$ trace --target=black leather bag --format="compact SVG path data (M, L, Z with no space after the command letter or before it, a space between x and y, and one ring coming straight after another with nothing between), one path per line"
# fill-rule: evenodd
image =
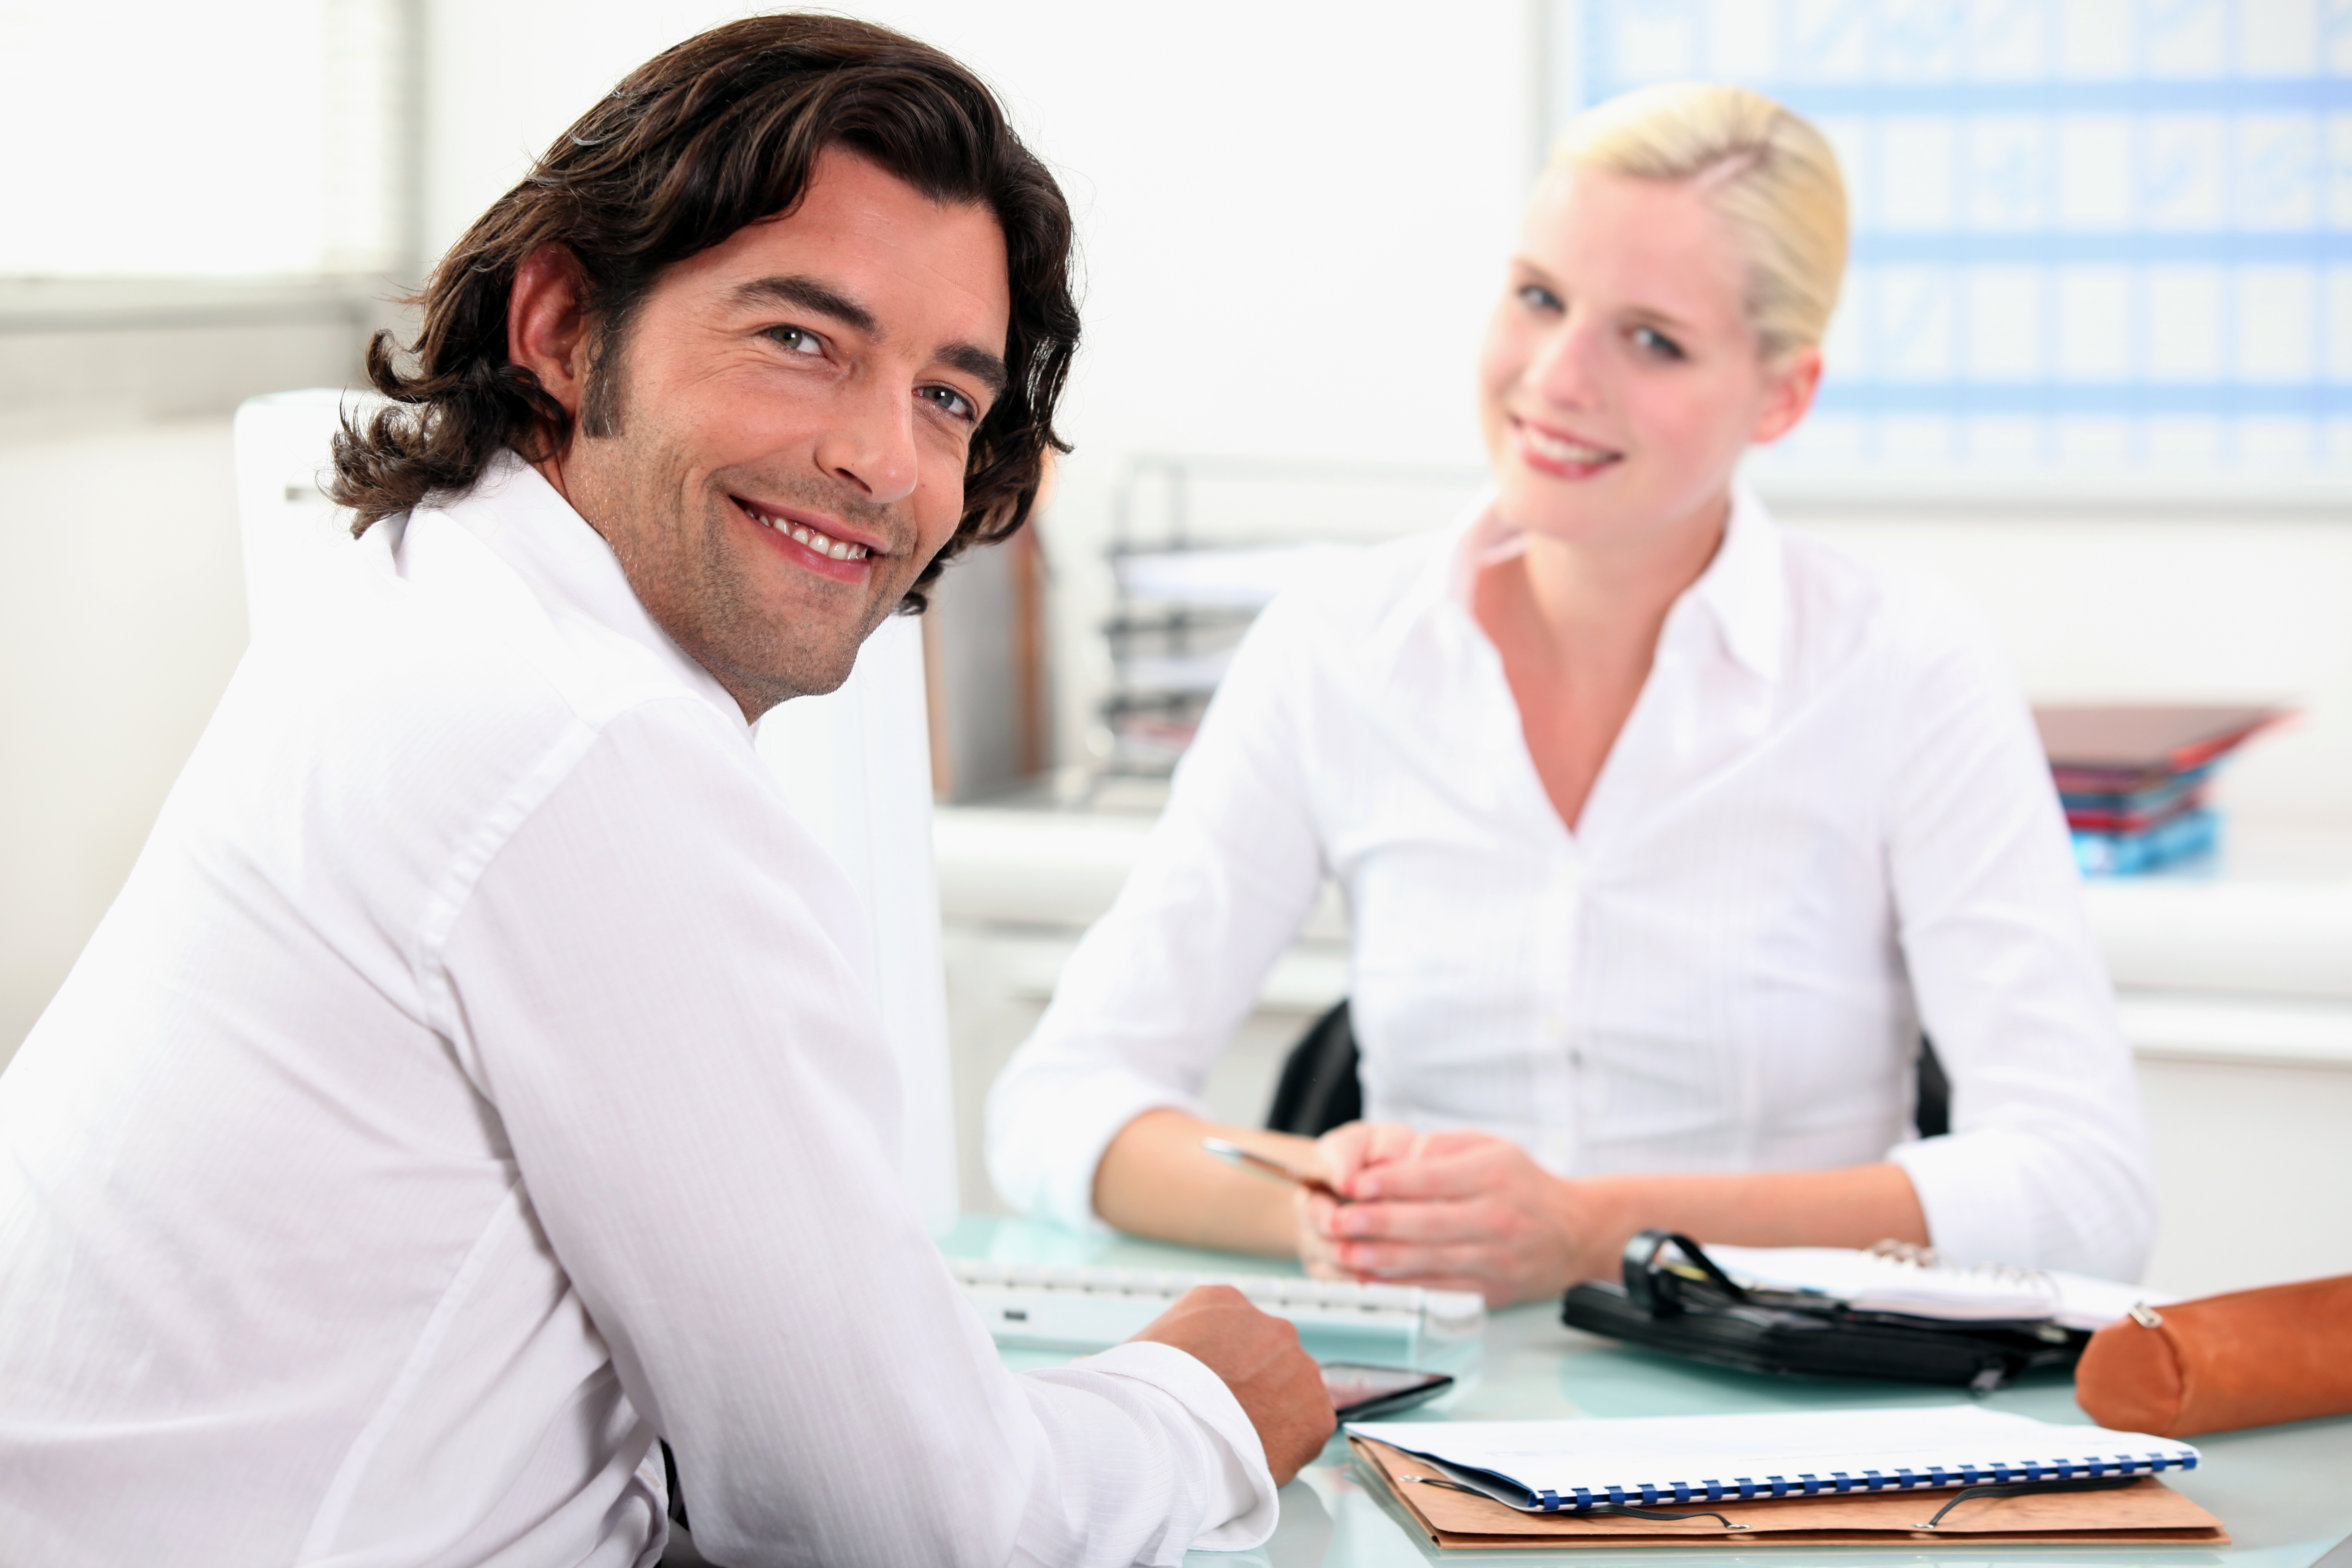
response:
M1573 1328L1707 1363L1760 1373L1842 1376L1965 1386L1980 1392L2003 1386L2030 1368L2073 1366L2090 1336L2047 1321L1956 1322L1893 1313L1857 1311L1822 1298L1744 1289L1727 1276L1694 1240L1654 1228L1634 1237L1624 1252L1622 1283L1591 1280L1570 1289L1563 1299L1562 1320Z

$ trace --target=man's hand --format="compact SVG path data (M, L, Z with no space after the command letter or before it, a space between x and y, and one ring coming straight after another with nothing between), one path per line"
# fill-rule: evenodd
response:
M1259 1435L1276 1485L1286 1485L1319 1451L1337 1426L1335 1414L1317 1363L1303 1352L1294 1324L1258 1310L1229 1285L1195 1287L1135 1336L1136 1340L1161 1342L1187 1352L1213 1370L1232 1390Z
M1495 1307L1550 1296L1582 1279L1613 1274L1623 1239L1591 1190L1545 1173L1516 1143L1470 1130L1422 1133L1397 1124L1356 1123L1326 1134L1318 1146L1325 1177L1349 1202L1301 1192L1297 1206L1300 1257L1317 1278L1355 1278L1478 1291Z

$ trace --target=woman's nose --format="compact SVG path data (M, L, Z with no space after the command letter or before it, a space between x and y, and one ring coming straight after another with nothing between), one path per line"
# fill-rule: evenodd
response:
M1528 368L1531 386L1545 402L1560 407L1580 408L1591 406L1599 400L1600 335L1592 322L1580 313L1570 313L1541 343Z

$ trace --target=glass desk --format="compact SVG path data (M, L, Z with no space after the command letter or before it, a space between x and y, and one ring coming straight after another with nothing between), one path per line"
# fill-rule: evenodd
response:
M1440 1562L1490 1563L1526 1568L1664 1568L1679 1563L1855 1564L2058 1563L2083 1567L2149 1562L2252 1568L2308 1568L2352 1533L2352 1416L2192 1438L2204 1457L2199 1469L2168 1481L2223 1521L2235 1542L2223 1550L2187 1547L1720 1548L1692 1547L1439 1552L1381 1489L1367 1488L1339 1438L1283 1492L1283 1519L1274 1539L1250 1553L1192 1553L1199 1568L1262 1563L1268 1568L1399 1568ZM1469 1360L1431 1363L1457 1375L1458 1386L1412 1418L1501 1419L1735 1413L1953 1403L1970 1397L1956 1390L1854 1381L1762 1378L1629 1350L1565 1327L1548 1302L1510 1309L1491 1316L1482 1349ZM1088 1237L1034 1222L968 1215L941 1245L950 1255L1009 1261L1297 1275L1296 1266L1124 1238ZM2073 1401L2071 1378L2042 1373L1984 1398L1988 1405L2055 1422L2087 1422ZM1067 1362L1067 1352L1005 1347L1006 1363L1022 1370Z

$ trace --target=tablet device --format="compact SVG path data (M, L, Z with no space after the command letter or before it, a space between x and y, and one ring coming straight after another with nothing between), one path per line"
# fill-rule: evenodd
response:
M1409 1369L1336 1362L1322 1364L1322 1375L1339 1419L1343 1422L1391 1414L1419 1405L1451 1386L1454 1380L1451 1375Z

